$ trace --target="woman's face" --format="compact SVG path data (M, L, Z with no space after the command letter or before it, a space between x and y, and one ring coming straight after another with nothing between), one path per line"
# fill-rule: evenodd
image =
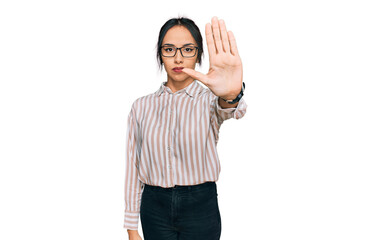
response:
M175 81L179 82L189 80L194 80L190 76L185 73L181 72L175 72L172 68L179 67L184 67L194 69L197 59L198 51L194 57L184 58L181 54L180 49L179 49L174 57L167 57L161 56L166 71L168 76L168 81ZM193 37L190 32L186 27L182 26L174 26L168 30L163 39L162 46L166 44L171 44L178 48L182 47L186 44L192 43L194 46L198 47Z

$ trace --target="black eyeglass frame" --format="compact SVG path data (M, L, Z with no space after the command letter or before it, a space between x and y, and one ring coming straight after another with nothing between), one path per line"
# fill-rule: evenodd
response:
M195 46L191 46L197 49L198 50L194 52L196 53L192 56L184 56L181 50L181 48L185 48L190 46L184 46L180 48L178 48L174 46L161 46L161 50L160 51L162 56L165 57L175 57L177 53L178 49L179 49L182 56L182 57L187 58L191 58L195 56L197 56L195 55L199 52L198 51L199 48ZM170 47L175 48L175 52L173 56L164 56L162 52L162 48L164 48L165 47Z

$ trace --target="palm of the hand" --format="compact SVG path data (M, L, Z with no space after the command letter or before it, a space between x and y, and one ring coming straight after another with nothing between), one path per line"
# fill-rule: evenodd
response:
M210 67L209 71L206 75L189 68L182 69L184 72L205 84L214 94L226 99L232 99L238 95L241 89L243 75L241 58L238 53L235 39L231 31L227 32L224 21L220 20L218 21L216 17L212 17L212 27L208 22L205 27L207 46L208 46Z
M204 84L216 95L225 98L230 99L239 94L242 84L242 63L240 57L222 53L217 55L212 58L210 56L210 65L209 72L206 74L208 82Z

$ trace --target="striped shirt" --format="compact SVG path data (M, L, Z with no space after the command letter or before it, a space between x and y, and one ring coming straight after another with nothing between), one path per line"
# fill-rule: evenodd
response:
M244 116L247 106L242 97L235 108L222 108L218 103L218 97L209 88L205 88L195 80L184 88L173 93L171 89L162 82L161 87L155 92L137 99L133 102L127 121L126 148L125 207L124 228L137 230L140 212L141 196L145 184L159 186L167 188L177 185L195 185L210 181L217 182L221 170L217 150L217 145L220 126L226 120L230 118L240 119Z

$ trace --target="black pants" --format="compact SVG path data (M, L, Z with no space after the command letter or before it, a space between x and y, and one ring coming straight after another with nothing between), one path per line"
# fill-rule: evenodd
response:
M164 188L157 186L145 185L142 195L140 210L140 216L144 240L219 240L221 233L221 218L218 205L216 182L206 182L202 184L187 186L176 186L172 188Z

